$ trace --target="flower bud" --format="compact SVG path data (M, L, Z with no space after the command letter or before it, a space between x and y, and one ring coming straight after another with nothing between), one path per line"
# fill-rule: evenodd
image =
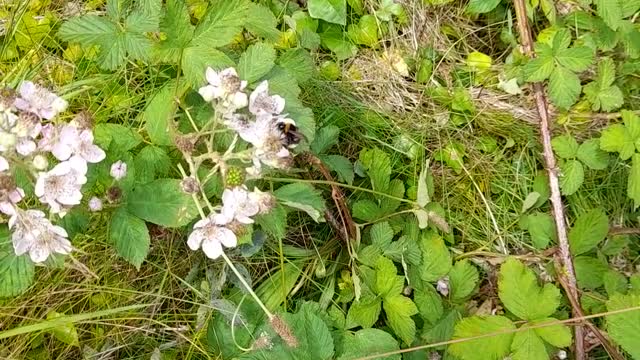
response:
M93 212L97 212L102 210L103 208L103 204L102 200L94 196L89 200L88 205L89 209Z
M115 186L113 186L107 190L106 195L107 200L111 203L115 203L119 201L122 197L122 191L119 187Z
M127 165L124 161L119 160L118 161L112 164L110 172L111 177L112 177L117 181L118 181L125 177L127 173Z
M183 191L188 194L193 194L197 193L200 189L199 185L196 179L192 177L186 177L181 181L181 185L182 191Z
M38 170L44 170L48 168L48 161L46 157L42 155L36 155L33 159L33 166Z
M15 146L16 142L16 136L13 134L4 132L0 132L0 149L4 148L5 149L13 148Z

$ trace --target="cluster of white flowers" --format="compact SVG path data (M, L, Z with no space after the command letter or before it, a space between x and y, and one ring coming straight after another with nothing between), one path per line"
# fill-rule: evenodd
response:
M224 190L222 197L223 204L220 213L213 212L195 224L193 232L189 235L187 244L193 250L197 250L201 247L207 257L214 259L218 258L223 252L223 246L229 248L237 247L237 236L234 231L244 225L252 224L255 221L251 218L258 214L268 213L274 204L274 198L268 193L262 192L256 188L251 192L244 186L238 186L233 188Z
M285 106L285 99L278 95L269 95L269 86L267 81L261 82L248 97L243 91L247 87L247 82L240 79L233 67L217 72L209 67L206 71L207 85L198 90L205 101L213 103L215 109L222 115L225 125L236 132L239 137L253 146L251 155L252 165L246 169L247 173L256 177L260 175L263 164L273 168L282 169L289 167L291 163L291 154L285 141L286 136L281 129L283 124L295 125L295 121L282 114ZM248 113L237 112L248 106Z
M223 123L241 139L250 144L249 149L238 153L233 153L233 145L225 155L232 153L232 158L246 164L246 168L241 171L255 178L260 176L263 165L279 169L290 167L292 156L288 149L296 145L288 140L285 128L295 126L295 122L284 114L285 100L281 96L269 94L269 83L263 80L248 96L245 90L249 84L240 78L234 68L228 68L218 72L208 67L205 74L208 84L200 88L199 92L205 101L210 102ZM202 249L208 258L215 259L222 255L224 248L234 248L237 244L237 239L246 226L254 222L253 217L270 211L275 206L275 198L269 193L263 192L256 188L250 192L240 179L244 176L235 176L227 172L228 188L222 193L222 205L219 211L214 211L212 206L210 214L195 224L193 231L188 238L188 246L194 250ZM197 190L188 176L183 183L183 188L193 194ZM220 159L221 169L227 169L226 159L223 155Z
M13 166L19 167L31 173L35 179L34 192L42 204L46 204L50 213L63 217L71 207L80 204L82 197L81 188L86 182L87 164L100 162L106 157L105 152L93 143L93 133L83 122L76 119L70 123L58 124L51 122L56 116L67 108L67 102L52 92L29 81L23 81L20 86L17 94L8 93L3 95L0 102L0 211L10 217L9 222L15 254L20 255L28 252L33 262L44 262L51 253L68 254L72 249L66 231L61 227L53 225L46 214L39 210L29 210L21 208L19 204L25 194L23 190L17 186L11 170Z

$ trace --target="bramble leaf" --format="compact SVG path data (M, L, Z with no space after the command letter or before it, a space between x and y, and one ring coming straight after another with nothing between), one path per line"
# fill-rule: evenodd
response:
M276 53L273 47L266 43L257 43L251 44L241 56L238 63L238 74L240 78L249 82L252 83L266 75L275 66Z
M594 0L597 9L597 13L612 30L617 30L623 18L623 13L622 8L621 1L613 0Z
M584 180L584 172L583 165L579 161L575 160L569 160L560 166L561 172L560 185L563 195L572 195L579 189L582 184Z
M600 170L604 169L608 166L609 160L609 156L606 152L601 149L599 139L588 139L580 145L578 150L577 157L580 161L588 167L595 170Z
M547 325L533 329L539 337L548 343L554 346L559 348L566 347L570 346L572 342L572 334L570 329L566 325L562 324L556 324L552 325ZM554 318L546 318L530 322L533 325L553 322L557 322L558 320Z
M112 217L109 232L109 240L114 246L118 254L134 266L139 270L142 263L145 259L150 249L150 238L146 224L143 220L131 214L124 208L119 208Z
M593 62L593 52L590 48L586 47L574 47L570 48L562 49L556 52L554 57L557 62L563 67L571 71L576 72L581 72L587 69Z
M577 101L581 92L581 87L580 80L576 74L567 68L560 66L555 67L550 76L549 85L549 94L551 99L555 105L563 109L567 109Z
M556 236L556 230L554 221L549 214L537 212L528 215L526 221L527 229L531 237L531 241L535 248L542 250L546 248L552 239L555 240Z
M390 334L379 329L363 329L353 333L347 333L344 338L344 342L342 347L344 351L342 355L336 360L355 360L367 356L395 351L399 349L398 343ZM385 357L386 360L401 360L400 354Z
M455 356L463 360L474 360L501 359L509 354L513 338L513 333L507 333L488 337L456 343L449 345L449 351ZM456 324L453 339L457 339L470 338L510 330L515 330L515 326L508 318L501 316L473 316L462 320Z
M371 149L365 149L360 152L359 160L370 179L372 184L373 190L381 192L386 192L389 187L391 172L391 163L388 155L383 151L377 148L373 148Z
M423 261L420 270L420 276L424 281L433 282L437 281L448 273L452 266L452 259L442 237L430 231L424 231L420 240L420 245L422 252Z
M308 0L308 10L311 17L324 20L330 23L335 23L341 25L346 25L346 0Z
M238 33L240 33L245 23L249 8L249 3L245 0L215 0L210 3L207 12L198 25L195 30L193 39L191 43L192 46L219 47L229 44Z
M628 197L634 200L634 208L640 207L640 154L636 153L632 157L632 164L628 179L627 192Z
M635 310L623 313L608 315L606 316L608 333L615 342L617 343L635 359L640 359L640 311ZM610 311L620 310L640 306L640 295L613 295L607 303L607 310Z
M579 145L573 136L569 135L561 135L563 136L558 136L552 139L551 143L554 151L559 157L566 159L572 159L576 157L578 152Z
M553 284L546 284L541 288L538 284L535 274L523 264L514 258L510 258L501 266L498 283L499 289L499 296L507 310L524 320L536 320L548 317L555 312L560 303L560 292Z
M317 222L324 222L323 214L325 209L325 203L320 192L311 185L306 183L293 183L281 187L274 191L274 195L282 204L305 212Z
M35 270L34 264L27 255L16 256L11 241L11 236L6 225L0 228L0 294L0 298L4 298L16 296L22 293L31 285L34 280Z
M456 262L448 274L449 278L450 294L451 301L458 302L463 300L473 293L473 291L478 283L479 275L476 267L466 260L462 260Z
M475 14L480 14L489 12L495 9L500 2L500 0L471 0L468 5L466 10L470 13Z
M180 227L186 225L197 217L198 213L197 209L190 195L181 190L180 180L174 179L159 179L146 184L136 186L127 199L127 210L132 214L146 221L166 227Z
M580 216L571 229L568 234L571 252L575 256L585 253L591 250L604 240L608 233L609 229L608 220L607 216L603 210L599 208L590 211Z
M398 336L402 339L404 343L410 345L414 341L416 329L415 324L411 316L417 314L418 312L416 305L408 298L399 294L384 297L383 306L387 319L389 325Z
M521 331L514 335L511 347L512 352L511 357L514 360L548 360L549 358L543 342L533 329L529 330Z
M618 152L620 159L625 160L629 159L635 152L635 147L634 140L626 126L619 124L612 124L602 131L600 141L600 148L605 151L610 152Z

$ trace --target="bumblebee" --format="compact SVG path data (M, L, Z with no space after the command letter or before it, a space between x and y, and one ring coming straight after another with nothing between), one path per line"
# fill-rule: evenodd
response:
M293 120L285 118L286 119L279 120L276 125L278 130L281 134L281 141L283 146L290 149L294 148L300 143L304 136L301 132L299 132Z

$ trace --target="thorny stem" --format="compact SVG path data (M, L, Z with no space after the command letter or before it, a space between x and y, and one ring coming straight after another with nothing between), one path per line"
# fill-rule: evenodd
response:
M250 286L239 272L232 262L223 251L222 256L227 264L238 278L248 292L253 298L261 308L268 318L270 320L275 316L271 313Z
M548 174L550 191L550 198L554 220L556 227L560 252L559 261L561 268L557 273L572 306L573 313L576 318L584 317L580 304L575 273L567 233L563 204L560 191L556 162L551 145L550 122L549 111L543 85L539 81L532 84L538 113L540 121L540 129L545 165ZM533 38L528 22L526 8L524 0L514 0L514 4L521 44L525 55L531 58L535 57L535 52L533 48ZM574 327L575 337L575 360L586 360L583 327L579 323ZM595 326L590 326L591 330L595 332L610 356L615 359L623 359L622 355L606 340Z

